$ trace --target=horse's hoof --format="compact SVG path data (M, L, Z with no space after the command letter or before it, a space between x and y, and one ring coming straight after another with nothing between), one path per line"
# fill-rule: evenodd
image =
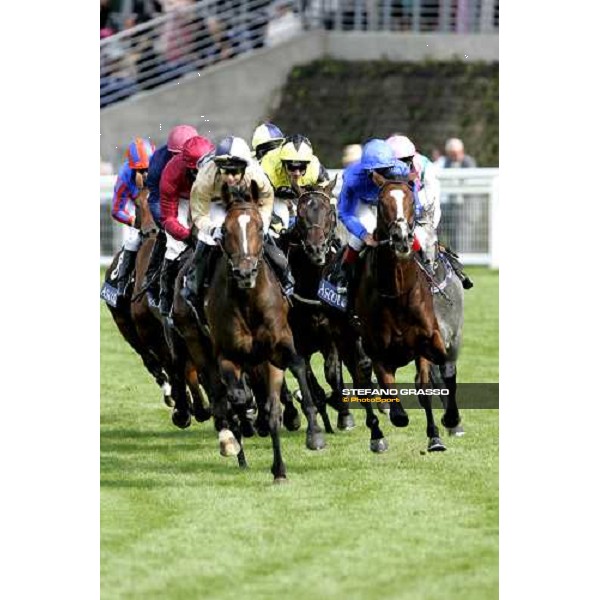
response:
M248 421L242 421L241 426L241 428L242 436L246 438L250 438L254 436L256 432L252 423Z
M288 431L297 431L301 426L301 418L299 413L297 410L291 411L293 410L285 408L283 414L283 423L285 427Z
M448 435L455 437L462 437L465 435L465 431L462 425L460 424L455 427L451 428L447 428L447 431Z
M238 454L238 465L240 469L245 470L249 468L248 463L244 460L245 461L240 461L239 456Z
M384 437L379 439L374 439L370 440L370 450L375 453L382 453L388 450L388 442Z
M288 478L287 480L286 476L280 476L274 478L273 483L275 485L284 484L288 483Z
M172 413L172 420L173 424L177 426L178 428L183 429L188 428L191 424L191 415L187 412L183 412L175 408Z
M448 418L448 416L444 414L441 419L441 422L444 427L449 430L453 429L459 426L461 422L460 416L458 415L452 418Z
M201 423L206 421L210 419L211 415L211 413L210 409L206 409L202 407L203 408L194 409L193 411L194 417L196 421Z
M241 450L241 446L240 445L231 431L227 430L221 430L218 435L219 439L220 452L221 456L226 457L237 456Z
M348 431L355 428L355 422L352 414L347 414L343 415L339 414L337 421L337 430Z
M390 413L390 422L397 427L404 427L408 426L409 422L409 418L408 414L404 413L405 414L399 413Z
M324 433L318 432L313 433L307 432L306 441L306 445L308 449L313 450L320 450L324 449L326 445Z
M300 389L296 389L292 394L292 398L299 403L303 402L302 401L302 394Z
M175 405L175 403L171 395L164 395L163 398L163 400L166 406L170 408L174 407Z
M446 447L442 441L439 437L433 437L429 439L427 451L430 452L441 452L446 451Z

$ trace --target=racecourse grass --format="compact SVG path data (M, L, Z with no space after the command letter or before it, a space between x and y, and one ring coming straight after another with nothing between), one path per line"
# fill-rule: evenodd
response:
M411 423L407 429L395 429L383 414L380 421L391 448L383 455L371 454L362 410L353 413L358 426L352 431L327 437L328 447L317 454L304 448L304 431L282 434L282 445L290 482L276 487L269 471L272 458L270 439L256 437L244 442L250 469L240 472L235 459L220 458L213 425L195 423L183 432L173 426L158 389L140 361L119 334L105 306L101 307L101 590L103 600L120 599L336 599L485 600L498 597L498 412L479 410L462 411L467 435L460 439L443 436L448 452L421 455L426 446L425 419L421 410L410 410ZM465 343L459 366L460 382L498 382L498 272L470 268L477 286L466 293Z

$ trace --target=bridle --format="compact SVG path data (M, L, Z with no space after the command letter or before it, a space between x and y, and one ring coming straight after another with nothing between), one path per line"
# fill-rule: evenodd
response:
M256 267L264 256L264 242L261 246L260 252L256 255L241 253L229 253L225 248L224 240L227 234L226 229L223 232L223 240L218 240L218 245L226 258L228 265L232 272L235 272L236 268L236 261L238 264L240 260L247 259L255 261ZM247 202L234 202L231 206L229 210L234 210L253 211L260 216L260 212L258 208L255 204Z
M322 230L325 238L324 246L328 247L330 246L336 230L337 224L337 214L335 208L331 203L331 198L325 193L319 190L304 191L298 198L297 207L297 213L298 217L294 226L295 229L300 229L299 224L302 219L302 227L305 228L307 234L314 229L318 229ZM328 233L325 233L325 227L317 223L308 225L301 216L300 212L302 201L311 195L316 195L325 199L327 204L329 221L331 226ZM304 250L307 248L305 238L305 236L297 235Z
M385 223L388 233L388 237L381 240L378 239L378 245L382 246L389 245L394 246L398 241L393 239L391 231L394 227L401 228L402 223L407 225L407 237L409 241L413 239L417 222L413 215L412 221L408 221L404 216L398 218L390 223ZM397 184L398 182L391 181L385 183L380 190L380 198L384 193L386 188L390 185ZM378 214L381 210L381 199L378 203Z

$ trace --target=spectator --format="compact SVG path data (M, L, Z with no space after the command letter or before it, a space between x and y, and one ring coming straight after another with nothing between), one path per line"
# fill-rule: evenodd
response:
M139 25L159 16L162 11L162 4L157 0L123 0L122 11L125 16L124 27L127 29Z
M438 163L441 168L476 168L477 166L476 161L470 156L465 154L464 149L464 145L461 139L457 138L449 138L445 145L445 156L439 159Z
M206 49L206 58L209 64L222 60L229 59L232 55L232 51L228 35L222 23L216 17L212 16L206 19L206 25L210 38L210 44Z
M100 81L101 95L101 108L114 102L125 98L137 92L136 82L132 72L133 70L123 49L117 44L110 45L101 57L101 77Z
M359 144L352 144L344 147L342 159L343 168L360 161L362 156L362 146Z
M100 0L100 38L103 39L112 35L118 31L118 27L111 0Z
M293 12L291 4L288 0L281 0L275 4L275 17L268 23L265 39L265 47L273 47L293 37L302 31L302 22L300 17Z

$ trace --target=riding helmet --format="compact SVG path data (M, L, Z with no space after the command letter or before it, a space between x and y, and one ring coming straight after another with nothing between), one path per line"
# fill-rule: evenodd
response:
M129 144L126 153L127 160L130 168L136 170L144 170L148 169L150 160L155 150L155 146L149 139L137 137Z
M170 130L167 142L167 149L173 153L178 153L182 152L183 147L186 141L195 136L199 135L197 131L193 126L187 125L179 125Z

